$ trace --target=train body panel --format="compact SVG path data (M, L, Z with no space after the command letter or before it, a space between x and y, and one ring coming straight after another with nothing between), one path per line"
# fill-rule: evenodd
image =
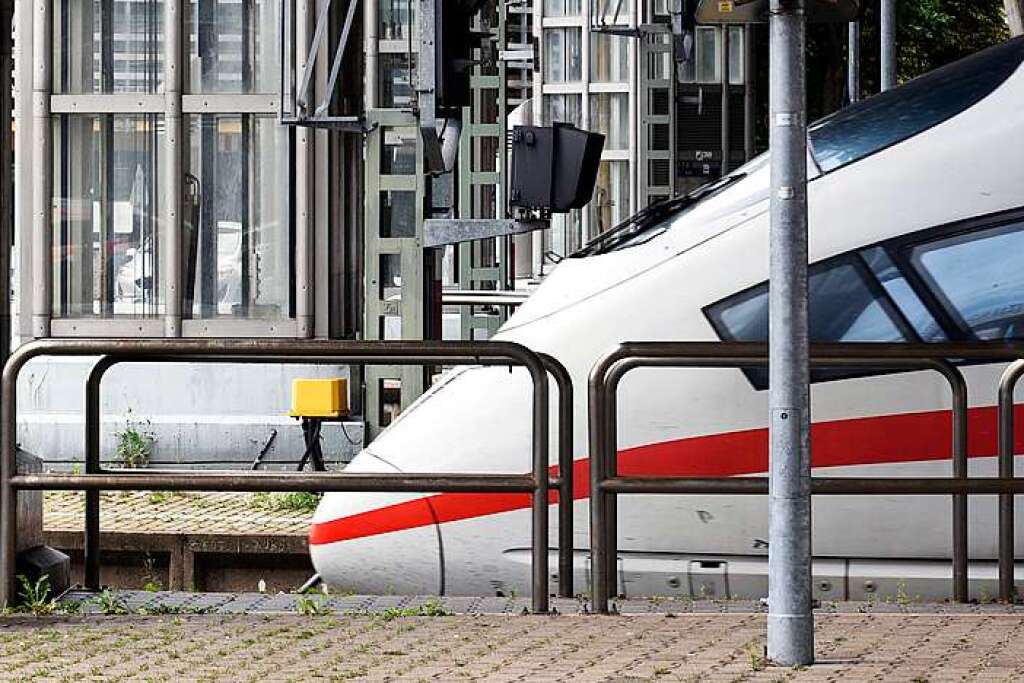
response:
M989 305L969 319L956 317L966 304L923 281L963 244L988 243L993 274L1007 270L999 246L1024 230L1024 120L1024 70L1018 67L992 91L964 111L851 163L818 174L808 186L812 277L812 332L834 341L892 341L953 335L955 323L979 338L1019 336L1015 312ZM572 375L577 399L574 407L577 573L585 578L588 539L586 379L595 361L618 341L738 339L768 326L759 298L768 270L768 166L764 157L741 169L730 183L614 247L563 261L497 336L558 358ZM471 594L529 592L530 517L528 495L460 494L409 496L328 494L315 516L310 547L317 570L329 581L355 590ZM683 476L738 476L762 474L767 470L767 395L756 376L736 369L635 369L619 388L619 463L623 473ZM395 469L407 472L524 472L530 469L530 380L524 369L465 367L451 370L352 462L354 470ZM725 574L733 575L732 595L763 582L767 534L767 501L761 496L621 496L619 504L620 590L719 591ZM937 373L919 372L818 382L812 388L814 473L832 476L949 476L951 431L949 387ZM843 596L873 583L913 579L916 592L946 591L952 533L950 497L850 497L817 497L814 502L815 574L843 574ZM995 474L995 392L1002 365L964 367L969 386L971 475ZM970 501L971 558L987 562L995 557L995 498L981 496ZM1011 274L997 284L1018 292L1024 309L1024 275ZM1024 39L995 48L1022 54ZM980 581L991 569L981 563L971 568ZM1024 543L1024 513L1017 523L1018 543ZM552 537L558 522L551 506Z

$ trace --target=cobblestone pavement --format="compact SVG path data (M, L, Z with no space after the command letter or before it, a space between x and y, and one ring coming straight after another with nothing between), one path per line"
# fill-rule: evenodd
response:
M307 535L313 511L282 509L276 498L259 494L178 492L105 492L101 494L101 528L103 532L141 533L216 534ZM82 531L84 523L84 495L79 492L47 492L44 496L44 529L48 531Z
M35 617L11 616L0 618L0 681L307 681L311 680L422 681L673 681L998 681L1024 678L1024 614L818 614L817 664L801 670L768 666L763 658L765 615L736 613L597 617L574 615L546 616L497 615L412 617L386 613L373 616L339 613L328 615L208 615Z

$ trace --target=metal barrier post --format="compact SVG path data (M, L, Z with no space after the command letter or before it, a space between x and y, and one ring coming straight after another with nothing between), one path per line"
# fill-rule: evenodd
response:
M573 415L574 405L573 390L571 378L564 366L548 354L537 353L547 372L554 378L559 393L558 406L558 460L560 482L559 487L558 518L558 596L565 598L572 598L574 594L573 588L574 560L574 522L573 515L574 493Z
M1004 371L999 383L998 398L998 475L1000 479L1012 480L1015 476L1015 423L1014 390L1019 380L1024 374L1024 360L1017 360ZM998 569L999 599L1004 602L1011 602L1015 597L1015 501L1012 493L1003 493L999 495L998 510Z
M626 373L637 367L691 367L724 368L763 367L767 361L765 344L748 343L647 342L621 344L595 364L588 382L591 428L591 531L593 555L594 610L606 614L611 596L610 586L617 568L611 558L617 558L617 538L608 505L601 500L619 493L760 493L758 481L750 478L734 481L663 478L622 479L607 466L617 448L616 396L619 383ZM951 349L929 345L835 344L815 344L809 364L816 367L848 367L878 370L935 370L947 380L951 393L953 479L943 490L953 494L953 594L958 601L967 601L968 532L966 499L973 482L967 478L967 387L961 372L942 357L958 355ZM811 479L809 484L817 493L858 494L873 492L886 493L885 486L895 486L895 491L911 490L915 494L937 494L936 481L885 479L877 478L857 481L852 479ZM961 354L980 358L981 348L960 348ZM1001 349L1002 355L1017 353L1015 349Z
M548 611L548 450L549 438L548 391L546 366L535 353L517 344L505 342L322 342L283 340L194 340L172 339L136 340L49 340L29 343L19 348L4 367L0 391L0 418L3 427L0 444L0 604L11 604L15 596L16 488L50 490L150 489L263 491L270 490L383 491L439 492L443 491L528 492L532 495L532 611L540 613ZM99 381L107 368L120 361L152 362L173 359L216 360L223 362L286 362L344 360L358 364L391 363L430 365L446 363L521 364L529 371L533 385L533 411L532 466L530 475L395 474L344 474L291 475L144 471L126 474L105 474L99 464ZM17 396L17 376L29 359L43 355L89 356L109 355L94 367L87 389L87 453L92 471L82 475L15 475ZM92 577L98 584L98 505L90 507ZM564 382L567 375L554 358L546 362Z

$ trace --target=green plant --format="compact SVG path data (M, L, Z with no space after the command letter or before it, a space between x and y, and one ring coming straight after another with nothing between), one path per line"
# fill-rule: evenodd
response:
M333 609L326 605L328 599L324 596L313 596L304 594L297 597L295 605L296 612L303 616L325 616L333 613Z
M57 602L51 596L51 588L48 575L43 574L34 582L24 575L17 576L21 586L19 593L22 609L36 615L46 615L54 613L57 609Z
M762 671L767 668L768 662L761 649L759 649L757 642L749 644L747 651L750 667L752 671Z
M105 589L91 601L103 615L118 615L127 614L128 610L126 602L116 592L109 589Z
M152 447L155 440L153 434L143 429L138 428L129 418L126 422L125 429L116 433L116 459L121 466L127 468L139 468L147 466L150 462ZM149 420L144 423L149 426Z
M451 612L445 609L443 605L436 599L431 599L416 607L402 608L389 608L381 612L379 616L384 621L391 621L397 618L404 617L432 617L451 616Z
M306 492L298 492L276 493L259 492L251 495L248 503L251 508L269 511L298 512L311 513L315 511L320 501L321 494Z

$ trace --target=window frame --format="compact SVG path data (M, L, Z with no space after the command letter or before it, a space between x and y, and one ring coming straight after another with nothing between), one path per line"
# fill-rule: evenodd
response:
M925 343L895 301L875 275L864 259L863 252L876 248L884 249L912 290L946 335L948 342L967 342L998 345L1004 345L1005 339L981 340L962 322L957 321L952 305L942 301L932 290L911 261L911 251L920 245L1024 222L1024 205L1018 207L918 230L911 233L863 245L809 264L810 273L845 261L854 263L870 290L882 304L907 341L894 343ZM768 280L763 280L719 299L702 307L701 312L720 340L729 342L738 341L725 325L715 310L728 302L746 301L764 287L767 292ZM888 370L828 371L811 374L811 383L817 383L908 372L904 370ZM739 368L757 392L768 389L766 378L762 382L758 375L767 372L762 369ZM957 365L985 364L985 361L950 361Z

